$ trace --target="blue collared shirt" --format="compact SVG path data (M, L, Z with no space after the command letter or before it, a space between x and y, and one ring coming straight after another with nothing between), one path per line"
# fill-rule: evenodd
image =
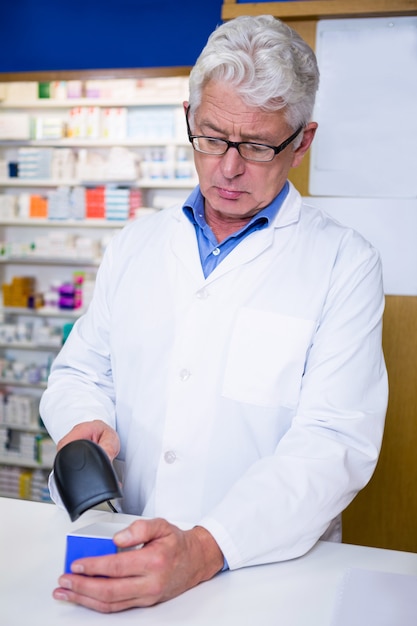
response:
M265 228L273 221L289 191L289 185L287 181L283 188L276 198L266 207L260 211L242 228L228 237L219 244L212 230L205 220L204 207L204 199L198 186L192 191L183 206L183 211L190 221L195 227L201 263L204 275L206 279L217 266L243 239L256 230Z

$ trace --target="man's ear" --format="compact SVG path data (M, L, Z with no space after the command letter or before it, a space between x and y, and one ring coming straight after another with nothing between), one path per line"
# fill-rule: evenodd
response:
M183 106L185 115L187 112L187 110L189 106L189 102L187 101L183 101Z
M318 125L315 121L308 123L303 132L302 140L300 144L297 149L293 153L293 159L291 167L295 168L299 166L302 161L304 156L310 147L313 141Z

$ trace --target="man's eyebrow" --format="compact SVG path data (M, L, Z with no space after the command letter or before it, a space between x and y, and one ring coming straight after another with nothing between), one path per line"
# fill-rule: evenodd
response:
M217 133L222 136L227 137L227 133L222 129L217 126L216 127L216 123L208 120L203 120L198 123L200 128L204 128L204 132L212 131ZM241 140L260 144L269 145L270 142L266 139L260 139L258 135L252 135L248 135L241 136Z

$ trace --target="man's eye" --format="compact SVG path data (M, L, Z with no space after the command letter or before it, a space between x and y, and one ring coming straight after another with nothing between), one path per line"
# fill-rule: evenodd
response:
M224 143L224 141L220 139L213 138L207 137L206 139L205 137L205 141L208 145L215 146L222 146Z
M245 151L254 154L263 154L269 152L270 149L264 145L251 143L246 143L245 145L244 143Z

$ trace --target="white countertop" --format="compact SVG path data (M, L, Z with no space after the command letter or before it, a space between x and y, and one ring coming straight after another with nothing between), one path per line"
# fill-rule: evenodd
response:
M136 624L147 626L224 626L232 624L238 626L331 626L335 603L341 580L348 568L359 568L417 576L417 554L340 544L320 542L306 555L292 561L225 572L172 600L154 607L132 610L112 615L103 615L84 608L57 601L52 598L52 592L63 569L67 533L93 522L130 522L133 517L96 510L86 512L73 524L67 514L54 505L0 498L0 623L5 626L22 626L33 624L46 626Z

